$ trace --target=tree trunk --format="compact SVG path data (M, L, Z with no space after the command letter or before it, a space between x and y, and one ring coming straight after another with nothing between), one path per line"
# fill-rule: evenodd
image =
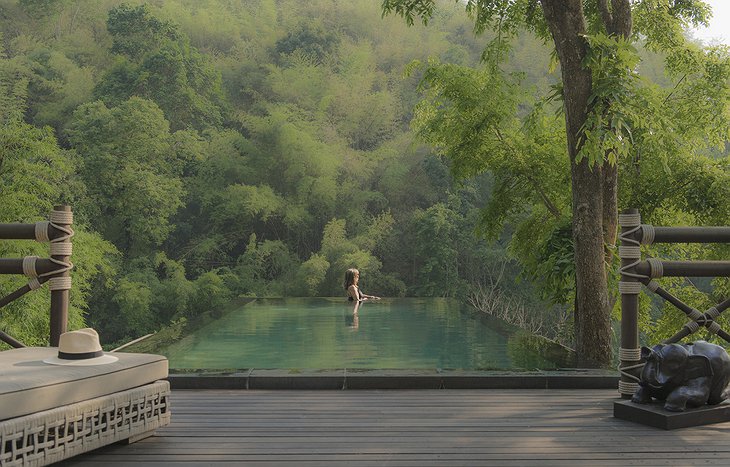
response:
M618 228L618 205L617 201L618 181L618 165L605 161L603 165L602 172L603 179L602 183L603 195L603 230L604 240L606 247L606 262L612 261L612 251L616 244Z
M603 214L602 225L604 241L604 255L606 264L610 265L613 261L616 249L616 243L618 231L618 164L611 164L606 160L603 165L603 178L602 182L603 196ZM616 302L620 296L617 290L607 289L608 297L608 307L609 313L614 307Z
M612 165L605 161L603 167L603 223L604 241L607 247L606 258L608 262L612 261L611 252L616 243L618 228L618 207L617 203L618 181L618 164ZM599 9L604 27L609 35L619 36L625 39L630 37L632 29L632 21L631 8L629 0L611 0L611 6L608 5L608 0L599 0Z
M552 35L560 62L563 83L568 153L571 162L573 233L576 275L576 299L574 315L578 364L582 366L607 366L610 362L610 315L604 258L603 203L603 165L589 166L586 159L575 162L580 149L579 138L588 113L588 99L591 93L591 73L581 65L586 53L586 43L582 35L586 34L586 24L581 0L541 0L544 14Z

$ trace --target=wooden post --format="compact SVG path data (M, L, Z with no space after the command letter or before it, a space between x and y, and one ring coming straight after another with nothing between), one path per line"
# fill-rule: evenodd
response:
M0 239L27 239L31 240L35 239L35 224L0 224Z
M641 222L639 213L637 209L628 209L618 216L621 228L619 252L621 269L619 288L621 299L621 317L620 366L620 372L619 391L622 398L630 398L638 387L638 372L635 368L641 361L639 345L638 324L638 301L641 285L637 278L631 275L635 273L633 265L640 260L640 228Z
M14 348L21 348L25 347L25 345L15 339L2 331L0 331L0 341L2 341Z
M721 226L719 227L653 227L654 233L653 243L730 243L730 227Z
M635 266L635 272L639 274L654 278L665 277L730 277L730 261L665 261L654 260L650 261L642 261Z
M12 274L23 275L23 259L4 259L0 258L0 274ZM59 268L59 266L51 260L42 258L38 258L35 263L36 267L36 271L40 274L44 274L55 270Z
M53 284L51 287L50 333L50 346L58 346L60 337L67 329L69 298L69 289L67 288L54 290ZM58 225L63 228L70 228L72 212L70 206L64 205L54 206L54 210L51 214L51 222ZM68 263L70 259L70 255L56 255L52 254L51 258L64 263ZM70 271L66 271L55 277L70 278ZM57 238L64 234L55 231L53 238ZM56 243L70 243L70 237Z

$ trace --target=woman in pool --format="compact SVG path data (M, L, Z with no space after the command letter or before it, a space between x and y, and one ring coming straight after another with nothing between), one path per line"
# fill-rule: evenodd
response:
M344 287L348 295L348 301L362 301L368 299L380 299L380 297L375 296L371 295L367 295L361 292L358 286L359 276L359 272L356 268L351 268L346 271L345 276Z

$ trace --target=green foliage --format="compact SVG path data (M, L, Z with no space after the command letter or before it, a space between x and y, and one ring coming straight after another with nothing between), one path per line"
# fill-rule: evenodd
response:
M147 333L150 329L149 324L154 321L154 316L150 307L152 296L152 292L150 287L147 283L138 281L131 280L127 278L123 278L115 284L115 293L113 301L117 306L121 316L124 316L124 322L125 326L130 333L135 336L140 336Z
M46 46L26 36L21 36L12 41L11 48L17 51L22 51L22 54L13 60L16 64L28 81L29 109L29 117L34 125L39 126L51 125L60 135L71 116L75 107L89 99L94 85L91 68L79 66L62 53Z
M59 12L63 5L68 0L19 0L19 3L23 9L33 16L50 16Z
M239 279L238 291L239 295L272 296L280 296L292 294L290 282L298 265L296 260L285 243L278 241L267 240L257 243L256 234L251 234L246 250L238 259L234 272Z
M322 63L327 57L331 55L338 45L339 39L334 33L325 30L324 26L317 24L303 23L284 37L276 42L275 51L280 54L287 55L297 52L311 58L317 63Z
M70 139L79 153L83 162L79 172L88 189L88 203L86 207L96 221L96 227L119 248L135 255L163 242L171 230L169 219L182 204L183 187L176 173L171 172L175 155L172 149L168 124L159 108L152 102L138 98L133 98L116 107L108 108L99 101L81 106L75 113L75 119L69 130Z
M440 202L424 211L417 211L414 216L414 221L416 245L416 256L420 266L417 273L417 285L415 291L416 295L429 296L453 296L457 294L460 284L458 272L458 257L454 242L456 233L458 217L456 213ZM451 284L447 289L444 284Z
M542 285L546 296L560 303L570 302L574 270L564 261L572 261L571 242L560 244L565 238L565 222L570 203L568 160L564 155L564 141L561 135L562 125L557 118L546 115L543 107L539 105L521 119L517 117L523 98L518 81L511 82L489 68L478 69L431 62L424 72L422 84L425 99L418 105L413 123L419 135L434 146L451 162L451 171L458 179L467 179L487 171L493 174L494 184L491 197L480 215L479 231L495 239L507 225L515 226L510 249L525 267L526 275Z
M324 257L315 253L306 261L302 263L297 272L296 280L296 284L299 288L300 292L305 296L315 296L319 295L319 290L322 289L325 282L327 272L331 264Z
M435 7L435 0L419 1L397 0L384 0L382 6L384 16L391 13L395 13L405 18L408 25L412 27L415 18L419 18L425 26L433 15Z
M384 2L276 1L237 2L172 0L152 3L80 0L23 0L3 2L0 28L0 220L6 223L44 219L53 204L71 203L77 217L72 325L85 321L100 330L105 340L121 343L161 328L170 321L219 313L223 302L239 296L342 295L342 275L349 267L360 267L365 292L384 296L415 295L463 296L489 274L492 264L509 264L501 287L535 307L542 306L525 279L538 284L543 296L565 304L573 300L569 222L570 188L563 122L555 114L559 103L542 99L559 78L544 71L551 66L551 51L541 43L549 36L537 1L450 2L390 0ZM699 2L636 2L635 23L657 63L666 57L669 75L653 64L650 70L664 88L637 79L632 45L603 35L596 7L586 3L594 114L586 126L585 155L599 162L606 156L619 163L622 207L638 207L652 223L725 223L727 218L726 103L727 60L722 49L694 49L682 46L680 26L703 20L708 10ZM38 291L2 311L0 327L32 343L46 339L47 294ZM9 243L0 255L44 254L41 246ZM380 14L394 11L410 22L427 21L430 28L408 28L401 19ZM659 317L645 301L645 330ZM0 287L5 292L23 281L3 278ZM413 128L425 144L413 141Z
M526 222L518 227L517 231L513 235L512 249L524 262L524 275L539 286L539 290L543 298L553 303L572 303L575 293L575 268L574 253L571 224L567 219L550 229L541 229L538 222ZM518 241L524 237L532 241ZM537 251L529 251L528 248L532 249L537 246Z
M27 108L28 86L30 72L27 67L22 65L16 60L8 60L0 49L0 105L0 121L5 125L22 121L23 115Z
M633 11L635 30L646 37L646 46L651 50L664 50L682 46L684 42L684 31L689 27L695 27L708 24L710 9L706 3L700 1L684 2L676 2L672 5L663 2L649 1L642 1L637 3Z
M221 125L223 118L223 101L220 73L212 68L206 58L190 45L188 39L179 33L177 27L170 22L160 20L152 15L148 8L144 5L133 8L124 4L109 11L107 27L113 39L111 52L123 56L98 85L94 93L108 104L117 105L133 96L139 96L155 101L172 123L173 130L182 129L190 126L200 129Z
M638 78L636 71L639 58L630 40L612 37L602 34L587 36L588 50L584 64L592 73L592 92L588 101L591 109L582 130L579 141L580 149L576 161L586 158L591 166L601 165L605 160L612 165L617 165L619 159L628 157L633 145L631 129L631 123L639 119L642 109L632 106L637 101L635 88Z
M114 40L110 51L116 54L125 55L136 61L140 59L148 52L151 44L158 44L166 40L177 40L179 36L175 26L169 22L160 20L152 15L145 4L133 7L127 4L123 4L108 11L107 29Z
M78 185L73 182L74 160L70 152L60 149L50 128L38 128L21 121L27 93L28 79L13 62L0 58L0 101L5 104L0 110L0 223L21 222L29 223L47 219L54 205L76 198ZM83 327L89 295L95 283L113 275L115 271L111 260L116 253L115 247L90 230L83 221L83 216L79 216L74 226L75 236L74 261L78 262L73 273L74 288L70 296L69 329ZM49 330L50 295L46 287L28 294L0 309L0 329L28 345L47 345ZM48 257L48 247L32 241L2 241L0 245L0 258L19 258L30 256ZM5 295L25 284L25 279L13 276L0 276L0 295Z
M221 309L233 298L229 287L226 286L223 276L219 270L214 270L201 274L193 283L193 291L190 297L190 305L188 311L188 316L196 316L202 313L210 310Z
M578 149L577 162L585 158L595 171L618 165L620 182L619 205L638 208L652 218L705 220L725 211L725 165L702 157L703 149L727 142L728 64L727 48L701 49L685 44L683 33L688 25L704 21L709 11L703 2L679 2L672 4L648 1L631 3L637 32L643 36L650 51L664 53L672 87L660 88L640 79L638 72L639 55L633 46L638 35L625 39L620 34L608 35L615 28L600 10L605 4L587 3L583 12L588 25L584 69L591 71L591 85L586 116L579 110L566 116L569 147ZM549 124L542 110L543 102L520 100L515 83L494 72L505 56L501 37L525 27L544 39L550 39L535 2L499 1L468 1L465 5L474 22L476 31L493 30L497 35L483 55L490 69L486 71L429 62L421 82L425 99L419 104L414 121L418 134L452 162L452 172L462 180L488 170L494 172L496 181L492 200L482 214L484 231L496 235L510 220L514 226L511 248L532 278L542 283L544 296L563 303L571 301L575 271L567 209L572 201L574 213L586 199L600 197L605 187L600 186L570 195L567 183L560 183L559 172L538 170L535 160L558 162L558 144L544 145L536 159L520 157L530 152L531 143L547 139L557 143L562 131ZM384 13L397 13L411 26L418 16L426 24L435 14L435 1L385 0L382 6ZM508 195L519 180L527 180L532 196L520 197ZM523 172L512 160L529 160L531 172ZM563 83L555 84L553 97L563 97ZM518 124L520 105L527 109L528 118ZM614 209L597 218L599 224L615 214ZM566 50L559 50L563 67L567 65ZM570 129L571 121L583 123L580 130ZM604 229L604 240L611 242L612 233ZM665 333L669 318L657 326ZM619 15L620 3L615 1L613 15ZM504 154L510 155L510 163L500 163ZM644 312L642 325L651 322ZM548 173L545 179L529 175ZM563 8L555 4L553 14ZM565 26L556 21L553 28ZM561 173L569 173L564 164ZM602 199L604 208L611 205Z
M284 202L270 187L265 185L260 187L241 185L229 185L221 195L219 201L211 210L211 217L217 230L226 233L232 231L245 233L246 227L253 225L257 221L265 222L273 216L280 214L283 209Z

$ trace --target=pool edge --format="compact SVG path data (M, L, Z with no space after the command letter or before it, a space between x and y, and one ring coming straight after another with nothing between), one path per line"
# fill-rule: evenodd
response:
M574 370L542 372L496 372L425 370L362 370L356 369L318 370L251 369L228 373L183 374L171 373L168 378L172 389L283 389L305 390L382 389L617 389L619 376L614 372L603 370Z

